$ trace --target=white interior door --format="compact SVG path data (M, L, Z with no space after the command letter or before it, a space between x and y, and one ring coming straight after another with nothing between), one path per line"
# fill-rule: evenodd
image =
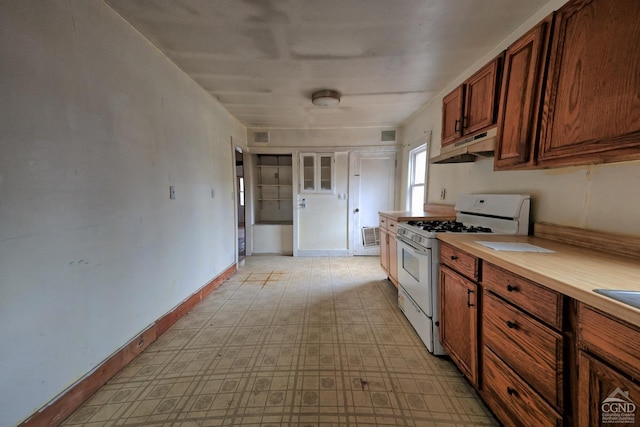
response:
M363 237L363 227L379 227L379 211L393 210L395 205L396 152L352 152L349 180L350 237L350 246L353 250L353 255L379 255L379 246L366 246Z

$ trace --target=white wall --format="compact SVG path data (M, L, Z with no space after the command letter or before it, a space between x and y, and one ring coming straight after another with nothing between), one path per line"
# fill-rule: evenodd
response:
M298 222L294 222L294 231L293 236L296 254L301 255L346 255L350 249L348 224L349 216L349 200L337 196L349 193L349 152L358 151L400 149L399 142L381 142L381 131L389 128L308 129L252 129L248 130L249 151L252 152L285 154L292 153L294 157L294 200L305 198L307 202L307 209L295 208L294 216L298 215ZM335 194L319 194L299 193L298 177L299 155L303 152L337 152L335 167L336 187ZM267 144L253 143L255 131L269 131L271 141ZM399 190L399 177L400 169L398 167L396 181L396 194ZM398 130L396 139L400 141L400 134ZM254 245L263 246L260 242L254 242Z
M147 326L233 264L234 173L230 137L236 142L246 140L246 129L102 2L80 0L0 1L0 286L0 425L9 426L18 423L83 376ZM169 185L175 185L177 200L169 200Z
M306 148L327 149L333 147L345 148L352 147L365 147L378 146L385 147L398 145L393 142L385 142L381 141L381 132L384 130L395 130L392 128L384 127L386 128L370 127L372 128L350 128L328 129L264 129L252 128L248 130L248 139L250 147L272 149L278 147L298 149L302 151ZM260 143L254 143L254 133L268 131L270 136L270 141L268 144ZM396 134L396 141L400 141L401 135L399 129Z
M623 234L640 235L640 222L637 214L640 210L640 162L631 162L602 165L594 165L530 171L493 171L493 158L464 164L435 164L429 166L428 202L453 204L460 194L475 192L524 192L533 195L533 220ZM431 130L431 158L439 154L441 135L441 107L442 97L555 9L556 11L566 0L553 0L470 69L461 71L459 78L454 81L403 126L403 142L408 143L416 140ZM440 191L446 187L447 195L444 201L440 200ZM406 186L406 175L402 179Z
M253 224L250 229L252 230L252 240L253 244L252 251L253 254L280 254L289 255L293 254L293 226L290 224Z

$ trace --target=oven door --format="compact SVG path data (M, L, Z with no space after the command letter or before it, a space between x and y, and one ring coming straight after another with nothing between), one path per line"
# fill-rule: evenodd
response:
M430 281L431 279L431 249L427 248L422 248L401 238L396 236L398 250L397 254L398 260L398 280L400 284L428 317L433 317L433 298Z

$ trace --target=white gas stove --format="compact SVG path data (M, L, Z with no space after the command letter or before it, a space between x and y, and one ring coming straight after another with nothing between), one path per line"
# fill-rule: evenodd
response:
M398 295L400 307L430 352L440 356L446 354L440 343L439 334L439 313L438 308L439 290L438 283L439 245L436 234L443 232L460 233L527 235L529 230L530 196L522 194L472 194L460 196L455 206L456 221L439 221L433 220L400 222L398 226L396 239L398 243L398 270L399 290Z

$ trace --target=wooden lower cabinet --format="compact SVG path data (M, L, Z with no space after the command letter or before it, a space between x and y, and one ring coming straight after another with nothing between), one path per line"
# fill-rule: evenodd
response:
M475 388L479 387L478 375L478 310L477 285L445 266L441 265L440 270L440 301L441 305L440 316L440 335L442 344L454 362Z
M478 258L457 249L444 243L440 245L440 261L442 265L445 265L464 276L477 281L479 274L479 262Z
M388 245L389 255L389 269L388 273L390 281L398 288L398 255L397 242L395 239L396 233L389 232L389 241Z
M502 301L490 292L485 291L483 299L483 338L485 347L489 348L494 352L535 390L547 401L558 409L562 409L563 391L563 342L562 335L545 326L517 308Z
M578 354L578 426L640 426L640 328L634 326L603 313L585 304L578 304L578 346L580 350Z
M380 262L381 266L387 275L389 275L389 234L387 230L381 227L380 228Z
M640 411L638 407L640 403L640 384L631 380L620 372L595 358L583 351L579 351L579 376L578 393L579 417L578 424L582 427L595 427L603 425L620 426L640 426Z
M483 359L483 390L482 394L486 402L503 424L510 426L529 426L533 427L556 426L562 426L562 416L556 411L530 386L492 351L485 348Z
M395 237L397 233L397 221L388 217L380 215L379 217L380 237L380 262L381 266L387 275L390 281L398 288L398 281L397 244Z
M484 263L482 282L485 290L482 300L483 384L483 394L489 406L505 425L542 426L563 426L565 387L564 376L564 340L562 332L562 298L556 292L489 263Z
M463 251L452 245L441 242L440 263L440 322L441 341L454 363L475 388L502 425L531 427L548 426L566 427L633 426L640 427L640 327L617 318L526 278Z
M562 323L563 301L562 294L557 292L489 263L485 263L483 270L483 276L482 281L484 288L527 313L558 330L562 329Z

